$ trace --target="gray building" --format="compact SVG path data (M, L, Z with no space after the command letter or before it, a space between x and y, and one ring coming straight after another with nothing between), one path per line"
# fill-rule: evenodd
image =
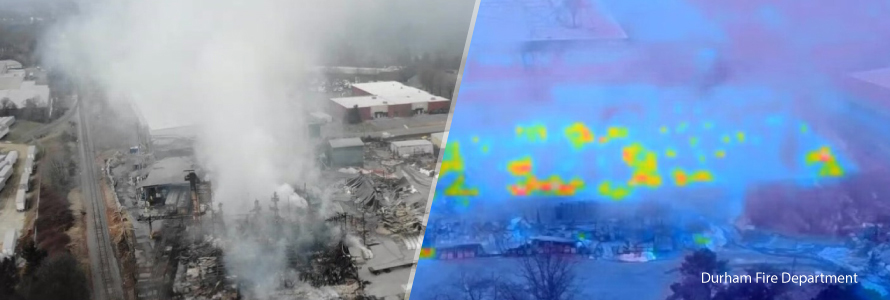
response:
M328 155L330 166L334 168L349 167L363 167L364 163L364 142L359 138L345 138L343 139L334 139L329 141Z

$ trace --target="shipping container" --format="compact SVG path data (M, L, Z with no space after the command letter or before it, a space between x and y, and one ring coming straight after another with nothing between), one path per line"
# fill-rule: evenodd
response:
M27 157L33 160L34 159L36 159L37 151L36 146L32 145L28 147Z
M20 189L17 191L16 198L16 203L17 211L22 212L23 212L27 209L26 202L26 194L25 190Z
M5 117L0 118L0 127L4 127L8 128L12 126L15 122L15 117L9 116Z
M17 245L18 235L15 229L9 229L6 233L3 242L2 249L2 253L0 253L4 257L12 257L15 253L15 249Z
M8 164L12 166L14 166L19 156L19 153L16 151L10 151L7 155L5 159Z
M427 140L409 140L407 141L400 141L392 142L390 147L393 154L400 156L422 155L427 154L433 154L433 143Z
M0 169L0 178L4 178L2 179L0 179L0 183L6 183L6 182L12 174L13 168L12 170L12 166L8 165Z
M34 165L34 159L30 158L26 159L23 172L23 176L30 176L32 173L33 175Z
M21 179L19 184L19 188L20 190L24 190L26 192L30 191L30 177L26 175L23 174L23 176L21 176Z

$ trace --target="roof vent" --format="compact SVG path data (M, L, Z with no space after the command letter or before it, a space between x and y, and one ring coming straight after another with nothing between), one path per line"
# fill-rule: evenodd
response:
M429 100L433 101L437 99L435 97L430 97L432 98Z
M373 96L370 98L374 99L377 99L377 96Z
M388 104L388 102L386 101L381 102L384 104Z

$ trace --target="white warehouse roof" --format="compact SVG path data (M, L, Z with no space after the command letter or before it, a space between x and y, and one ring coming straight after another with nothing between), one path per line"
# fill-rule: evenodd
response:
M387 81L383 82L355 83L352 86L373 95L386 97L412 95L430 95L427 92L395 81Z
M359 138L346 138L342 139L334 139L329 141L330 144L332 148L358 147L362 147L364 146L364 142Z
M420 146L431 145L433 144L429 141L420 139L422 140L415 140L397 141L391 142L392 145L398 147L405 147Z
M19 86L8 89L0 89L0 99L8 98L20 108L25 106L27 100L32 99L36 100L36 104L39 106L44 106L48 104L50 93L49 87L44 85L36 85L36 83L32 81L23 81Z
M450 101L446 98L440 97L428 94L424 96L398 96L392 97L370 96L345 97L341 98L333 98L330 100L346 108L351 108L357 105L359 108L377 106L396 105L417 103L426 102L435 102Z

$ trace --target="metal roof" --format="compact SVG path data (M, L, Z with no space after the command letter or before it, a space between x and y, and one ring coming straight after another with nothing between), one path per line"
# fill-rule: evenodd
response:
M449 101L449 99L429 94L423 93L425 94L411 95L381 96L361 96L349 97L333 98L330 100L346 108L351 108L357 105L359 108L367 107L393 105L432 102L440 102Z
M420 146L431 145L433 144L429 141L420 139L422 140L415 140L397 141L391 142L391 144L397 147L401 147Z
M331 147L334 148L357 147L362 147L364 146L364 142L359 138L346 138L342 139L334 139L329 141Z
M387 97L411 95L431 95L427 92L395 81L385 81L383 82L356 83L351 86L353 87L366 92L372 95Z
M189 183L185 179L185 170L195 169L195 165L191 159L187 157L171 157L160 160L154 163L146 179L140 183L141 187L164 185L185 185Z

